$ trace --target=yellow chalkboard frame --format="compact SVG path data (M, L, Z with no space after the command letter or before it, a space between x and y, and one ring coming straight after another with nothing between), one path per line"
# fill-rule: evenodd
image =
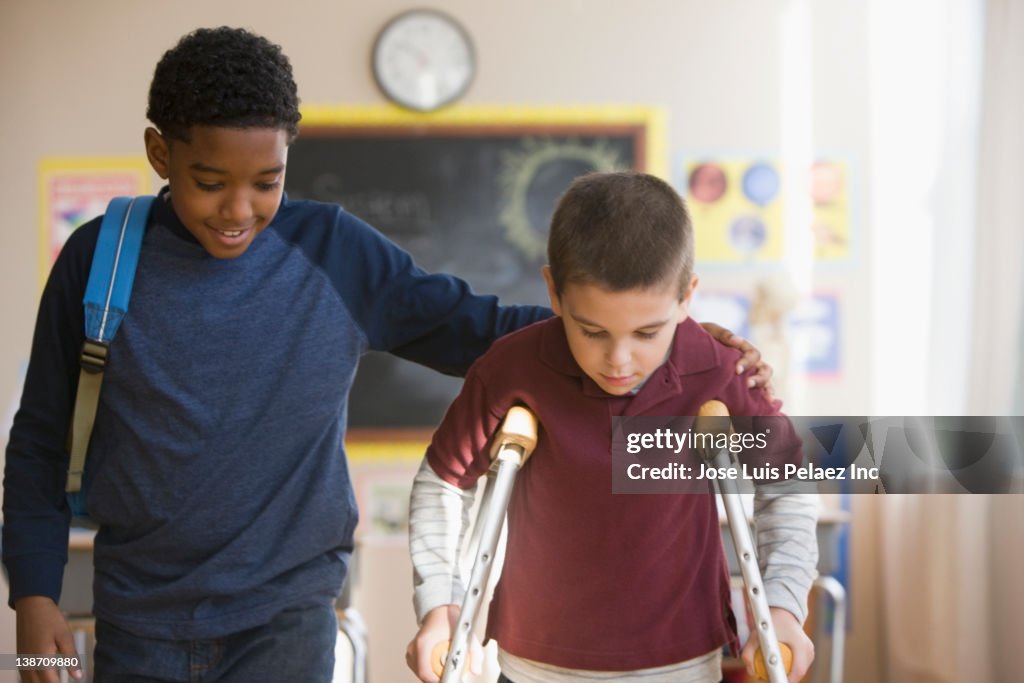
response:
M644 170L669 181L669 170L665 114L661 108L641 105L590 105L528 106L469 105L455 107L430 113L417 113L386 105L328 105L306 104L301 107L301 127L409 127L421 133L435 127L439 128L488 126L492 127L536 126L577 127L585 131L588 126L603 125L641 126L644 130Z

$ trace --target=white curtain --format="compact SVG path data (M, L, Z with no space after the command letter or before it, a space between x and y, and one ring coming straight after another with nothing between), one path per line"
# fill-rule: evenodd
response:
M1019 0L988 0L985 33L985 64L979 144L979 154L975 305L973 318L965 321L973 326L975 338L969 394L970 408L975 414L999 415L1023 408L1020 390L1022 366L1019 360L1023 351L1021 319L1024 308L1024 183L1024 4Z
M988 0L986 8L983 91L979 143L979 166L974 338L969 409L977 415L1024 414L1024 363L1020 362L1024 351L1024 185L1024 3L1019 0ZM994 496L980 499L986 518L984 546L978 549L978 558L988 560L979 582L965 575L964 583L984 586L977 621L986 627L987 645L982 652L990 665L990 681L1021 680L1021 644L1024 640L1024 589L1019 581L1024 563L1024 496Z
M887 496L878 500L878 572L882 613L879 639L881 680L893 683L997 683L1019 679L1024 610L1024 594L1019 577L1024 566L1024 497L1020 496ZM959 381L956 369L963 360L950 357L950 348L940 343L932 348L930 392L934 398L926 404L929 414L942 414L958 391L964 396L961 411L975 415L1019 414L1024 404L1022 381L1024 282L1024 4L1018 0L988 0L984 4L980 105L976 125L965 128L948 115L945 128L951 148L976 141L976 184L959 188L976 199L973 219L958 227L969 237L970 278L956 283L963 264L943 261L943 239L955 242L962 237L943 230L944 193L958 191L954 184L942 183L943 169L937 172L933 284L946 276L969 294L960 307L936 288L931 303L933 335L949 325L967 326L966 380ZM956 55L950 55L945 63L950 81L957 80ZM950 0L932 5L938 13L965 6ZM938 388L945 381L949 386L945 393ZM952 102L953 111L965 103Z

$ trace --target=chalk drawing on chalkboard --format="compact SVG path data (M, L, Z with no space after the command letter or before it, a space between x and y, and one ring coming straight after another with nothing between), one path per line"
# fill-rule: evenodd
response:
M312 195L321 201L337 203L344 207L347 211L363 218L375 225L429 224L433 221L430 197L426 192L407 190L399 191L385 190L373 188L350 191L345 190L345 181L339 173L327 172L316 177L312 183Z
M502 169L498 177L504 199L499 214L499 221L505 231L506 239L522 256L531 261L542 259L546 252L548 226L547 221L553 210L557 200L574 178L591 171L607 171L630 167L608 140L600 139L587 143L576 140L558 140L535 138L526 138L518 150L509 150L501 155Z

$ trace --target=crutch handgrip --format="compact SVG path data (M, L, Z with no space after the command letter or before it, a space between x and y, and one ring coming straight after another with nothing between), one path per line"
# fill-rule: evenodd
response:
M431 667L435 675L441 677L443 673L446 660L450 647L451 640L444 640L437 643L431 651ZM467 667L472 667L472 655L468 655Z
M496 458L502 449L509 446L519 446L522 450L521 463L525 463L536 446L537 442L537 418L530 410L522 406L513 406L507 413L503 422L494 436L491 454L492 460Z
M757 648L754 658L754 665L755 673L760 680L768 680L768 675L763 653L762 648ZM786 672L788 673L792 670L793 656L791 648L783 642L779 642L779 646L783 664Z
M443 674L444 664L450 645L450 640L444 640L437 643L432 650L430 659L432 671L439 677Z

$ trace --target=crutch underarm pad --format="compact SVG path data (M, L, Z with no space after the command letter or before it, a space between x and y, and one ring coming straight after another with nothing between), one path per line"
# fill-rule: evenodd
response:
M519 445L523 450L522 462L524 463L537 445L537 418L529 409L522 406L513 406L507 413L505 419L495 435L491 452L492 461L496 457L502 448L509 445Z
M693 426L695 432L700 434L727 435L733 431L728 409L722 401L712 400L701 404ZM701 457L706 461L710 461L715 457L717 450L705 446L699 449Z

